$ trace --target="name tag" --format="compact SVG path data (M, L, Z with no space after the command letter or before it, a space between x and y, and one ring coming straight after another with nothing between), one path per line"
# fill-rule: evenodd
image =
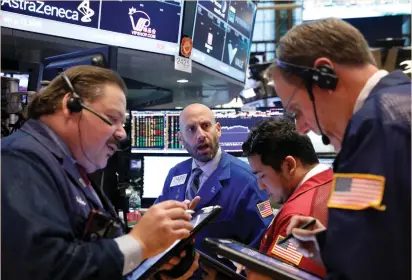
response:
M183 174L178 176L173 177L171 182L170 187L174 187L175 186L184 184L185 180L186 180L187 174Z

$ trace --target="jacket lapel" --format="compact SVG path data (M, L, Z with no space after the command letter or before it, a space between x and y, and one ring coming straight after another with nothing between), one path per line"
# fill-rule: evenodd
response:
M101 204L96 197L93 192L81 176L76 166L75 160L71 156L71 152L61 139L49 128L44 124L37 120L30 119L26 122L21 130L31 135L55 156L63 168L69 176L74 186L80 189L89 201L93 203L96 208L102 208Z

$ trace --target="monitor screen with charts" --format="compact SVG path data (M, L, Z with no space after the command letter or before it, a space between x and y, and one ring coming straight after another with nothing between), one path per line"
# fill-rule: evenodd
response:
M162 110L152 111L147 110L143 111L131 111L131 129L130 134L132 146L132 153L168 154L172 153L187 154L187 152L179 141L178 133L180 129L179 116L181 111L177 110ZM213 109L216 120L221 126L221 130L220 145L225 152L242 152L242 143L247 140L248 132L257 122L266 118L283 116L282 111L277 109L270 110L256 111L238 112L233 109Z

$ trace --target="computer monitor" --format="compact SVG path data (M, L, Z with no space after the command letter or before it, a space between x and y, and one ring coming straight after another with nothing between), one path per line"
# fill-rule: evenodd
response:
M171 168L172 168L179 163L190 158L191 157L185 156L169 156L152 155L148 156L143 156L143 198L150 198L155 199L160 196L167 176Z
M193 44L192 59L197 62L230 77L242 82L246 80L246 71L248 67L250 54L250 49L255 17L257 9L256 5L252 0L232 1L199 0L197 4L193 32Z
M326 165L331 168L333 168L333 163L335 159L336 158L321 158L323 157L319 158L319 162L322 164Z
M220 145L224 151L231 152L242 152L242 145L247 139L250 129L257 123L262 120L266 118L279 117L283 116L282 110L262 110L264 111L254 110L256 111L239 112L235 114L215 114L216 119L221 125L221 132Z
M116 71L117 63L117 48L110 46L103 47L74 52L45 58L43 63L45 66L43 72L42 80L52 80L63 71L69 68L74 66L85 65L92 65L111 69Z
M177 153L180 154L188 154L179 141L178 136L178 131L180 130L179 121L180 110L146 110L144 111L131 111L131 128L130 135L131 139L132 153L169 154ZM237 112L235 109L213 109L214 114L217 122L221 123L221 136L219 141L222 149L227 152L242 152L241 146L247 138L250 129L259 121L269 117L278 117L283 116L282 109L273 109L258 111Z

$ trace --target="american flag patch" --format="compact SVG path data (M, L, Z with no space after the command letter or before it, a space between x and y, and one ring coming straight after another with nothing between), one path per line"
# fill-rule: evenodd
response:
M273 211L271 206L269 200L268 200L261 203L257 204L257 207L263 219L273 214Z
M381 205L385 184L385 178L381 176L366 174L335 174L333 184L331 195L328 202L328 207L333 208L339 208L357 210L365 209L371 207L380 210L385 210L385 206Z
M281 240L285 238L284 236L278 235L274 246L271 252L271 253L296 265L299 265L303 256L292 244L289 240L279 245L277 243Z

